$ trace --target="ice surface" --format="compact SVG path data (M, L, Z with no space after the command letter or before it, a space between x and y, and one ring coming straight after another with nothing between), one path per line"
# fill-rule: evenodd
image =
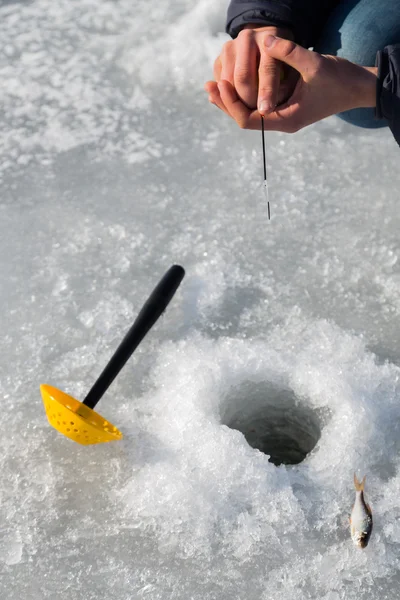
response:
M288 600L395 599L400 581L400 382L399 151L388 131L359 131L333 118L293 135L266 134L272 220L269 224L262 192L262 160L259 133L241 131L207 102L202 83L211 76L213 60L226 37L223 31L226 2L211 0L168 0L149 6L148 1L40 0L1 3L0 268L0 305L3 313L0 353L1 438L0 447L0 599L137 600ZM165 316L151 332L100 403L99 410L125 433L120 443L81 447L60 436L47 424L39 393L39 383L50 383L82 399L160 277L174 261L186 267L187 276ZM352 471L367 476L367 496L374 512L374 533L365 552L352 547L347 520L353 500ZM269 427L275 451L283 452L281 432L311 451L303 462L278 467L251 445L264 444L263 433Z

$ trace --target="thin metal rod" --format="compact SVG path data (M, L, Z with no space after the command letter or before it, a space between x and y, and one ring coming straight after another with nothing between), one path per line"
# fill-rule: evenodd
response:
M265 143L264 121L264 118L261 114L262 140L263 160L263 161L264 181L267 181L266 160Z
M262 139L263 161L263 165L264 181L263 183L267 202L268 218L270 221L271 217L270 211L269 194L267 177L266 160L265 137L264 124L264 118L261 114L261 123Z

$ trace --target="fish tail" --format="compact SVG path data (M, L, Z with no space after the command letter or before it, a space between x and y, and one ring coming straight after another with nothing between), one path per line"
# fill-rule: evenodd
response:
M364 491L366 476L364 476L361 482L357 479L356 473L354 473L354 483L356 491Z

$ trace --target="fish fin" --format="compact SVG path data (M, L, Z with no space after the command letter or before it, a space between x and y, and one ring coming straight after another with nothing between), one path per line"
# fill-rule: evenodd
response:
M354 483L356 491L364 491L366 476L364 476L361 482L357 479L356 473L354 473Z
M370 516L372 517L372 511L370 505L367 503L365 503L367 510Z

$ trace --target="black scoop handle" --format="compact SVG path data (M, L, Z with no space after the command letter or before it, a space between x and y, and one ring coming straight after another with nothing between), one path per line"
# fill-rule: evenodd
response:
M184 269L178 265L173 265L165 274L144 304L135 321L106 366L103 371L90 390L83 402L87 406L93 409L99 401L134 351L161 315L173 297L181 282L185 274Z

